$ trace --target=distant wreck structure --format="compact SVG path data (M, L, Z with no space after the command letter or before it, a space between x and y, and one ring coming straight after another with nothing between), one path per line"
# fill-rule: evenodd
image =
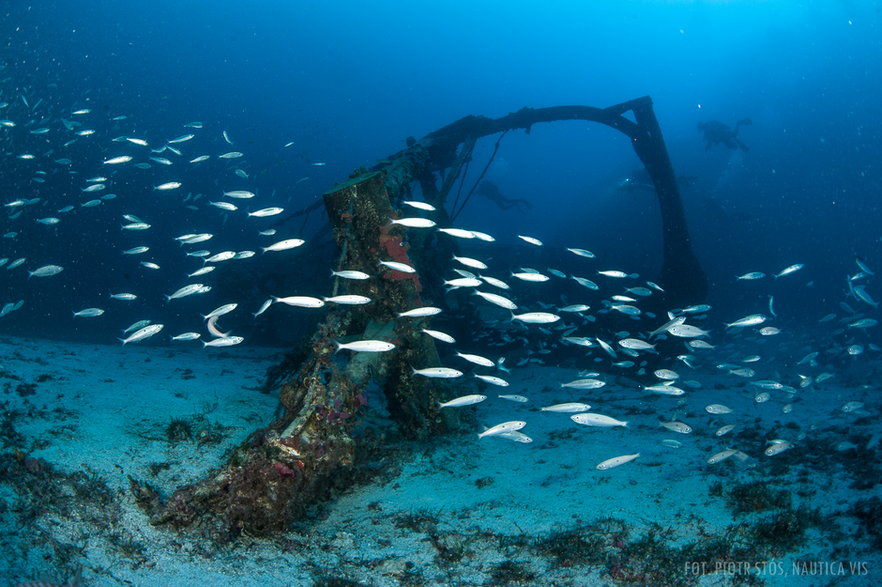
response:
M435 207L434 220L442 227L449 227L475 189L460 203L447 201L455 182L465 174L478 138L499 134L493 155L507 132L522 129L529 133L534 124L566 120L585 120L609 125L627 136L653 182L661 208L663 228L663 268L658 280L665 290L663 303L670 308L703 300L708 284L691 246L675 175L648 96L606 108L567 106L521 110L497 119L470 115L418 139L408 139L407 148L356 174L324 195L323 201L340 251L337 270L358 270L371 275L366 279L336 279L332 295L347 294L368 297L374 302L360 306L333 305L294 365L289 365L280 391L281 415L277 420L251 434L224 465L199 482L179 488L166 498L143 482L130 481L135 496L155 524L190 529L222 542L244 534L266 536L285 531L309 506L326 498L331 490L351 484L357 475L359 456L369 442L356 438L355 431L369 385L383 392L389 413L404 437L418 440L458 429L464 412L439 409L439 403L464 392L460 382L456 392L448 391L444 380L419 376L412 368L440 365L433 338L422 331L428 326L428 317L402 317L398 314L424 306L423 299L443 300L443 284L440 277L456 248L451 239L433 239L434 231L410 231L404 240L405 228L388 221L396 216L395 208L418 183L425 201ZM389 351L353 352L344 347L350 341L380 341L394 345ZM480 185L489 162L475 184Z

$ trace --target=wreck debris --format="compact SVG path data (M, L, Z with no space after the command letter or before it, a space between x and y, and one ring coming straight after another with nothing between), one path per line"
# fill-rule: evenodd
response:
M449 263L455 246L450 239L434 239L431 232L412 231L389 220L396 217L393 207L408 196L413 182L419 183L425 201L436 208L435 220L442 226L451 225L445 202L456 181L467 167L478 138L523 128L528 134L533 124L563 120L583 120L603 123L624 133L651 176L661 206L664 240L662 282L666 307L699 301L705 297L708 283L692 250L675 177L649 97L644 97L603 109L581 106L523 109L498 119L468 116L408 144L406 149L385 159L372 170L362 170L324 195L324 203L341 256L336 270L355 270L374 276L364 280L337 280L332 295L342 293L370 298L372 303L355 307L333 305L312 338L298 371L281 386L280 400L284 413L277 421L254 433L235 451L227 464L200 482L179 488L165 501L150 487L133 481L132 489L154 523L181 528L194 526L220 542L244 533L266 535L284 531L308 506L324 498L331 488L349 483L359 449L352 435L356 415L365 404L365 390L372 380L381 385L390 414L404 436L417 439L455 429L462 411L441 409L443 382L413 376L413 368L440 365L432 337L424 334L425 319L398 320L398 313L424 305L423 299L442 299L444 263ZM335 341L380 340L395 344L394 350L381 353L335 353ZM416 268L407 272L382 265L380 261Z

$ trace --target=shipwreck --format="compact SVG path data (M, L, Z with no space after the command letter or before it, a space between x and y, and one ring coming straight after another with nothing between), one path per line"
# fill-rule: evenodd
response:
M132 479L131 488L153 524L192 529L222 542L243 534L266 536L285 531L309 506L327 497L332 489L354 482L361 447L352 433L365 402L364 391L368 385L380 386L390 415L405 438L420 439L457 430L464 416L453 410L439 410L438 404L449 397L443 381L413 375L411 365L440 365L434 339L421 332L428 319L400 319L398 313L423 305L423 297L441 300L443 265L456 251L453 239L436 239L433 231L415 231L404 236L406 229L388 221L417 186L424 200L436 208L433 218L440 226L448 226L471 194L455 209L447 199L455 182L463 177L478 139L497 136L493 155L507 132L530 131L534 125L554 121L583 121L604 124L621 132L629 141L652 180L661 210L663 238L662 269L656 280L666 290L659 301L669 308L705 298L707 281L692 248L675 175L649 96L604 108L569 106L523 109L497 119L469 115L418 139L408 138L406 149L387 157L370 169L363 169L324 194L323 201L339 251L338 268L369 271L374 277L364 280L336 280L334 295L340 293L368 296L375 302L364 306L331 308L313 335L298 364L289 366L280 390L281 417L250 435L233 453L227 462L198 482L180 487L167 497L145 484ZM391 352L337 353L335 341L383 340L396 345ZM381 267L379 261L393 261L417 268L410 274ZM475 185L484 177L489 161Z

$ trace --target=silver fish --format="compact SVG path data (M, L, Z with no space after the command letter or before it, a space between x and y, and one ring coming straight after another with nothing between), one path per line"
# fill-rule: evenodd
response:
M429 228L433 227L437 224L429 219L417 217L408 218L389 219L390 224L403 226L411 228Z
M442 312L441 308L428 306L424 307L420 307L410 310L403 312L398 313L398 317L424 317L436 315Z
M589 258L595 258L595 254L589 251L584 249L574 248L567 248L566 250L578 256Z
M489 285L496 287L500 289L510 289L510 286L501 280L489 276L479 275L480 280L481 279Z
M412 367L412 373L418 375L430 378L455 378L460 377L464 374L460 371L455 369L443 367L431 367L418 370Z
M236 252L232 251L223 251L212 255L205 259L205 263L217 263L232 259L236 256Z
M543 242L540 240L534 237L521 235L517 235L517 237L526 242L535 246L543 246Z
M715 454L706 460L708 464L715 464L722 461L727 459L739 451L732 449L727 449Z
M594 282L586 278L575 276L571 278L584 287L593 290L599 290L599 286Z
M130 332L144 327L150 324L152 322L149 320L141 320L137 321L124 330L123 329L123 333L126 334Z
M649 339L659 334L667 332L671 329L676 326L682 325L685 321L687 319L686 316L678 316L673 318L658 328L649 333Z
M385 341L375 340L360 340L347 343L340 343L339 341L335 341L337 353L341 350L350 350L356 352L386 352L395 349L397 345Z
M765 273L756 271L755 272L751 272L741 275L736 278L738 280L756 280L765 277Z
M795 264L789 266L782 270L778 273L773 276L776 279L784 276L789 275L798 271L804 267L804 264L799 263Z
M726 325L727 328L740 327L747 327L762 324L768 319L764 314L751 314Z
M324 306L325 302L318 298L306 296L300 296L278 297L273 296L274 302L282 303L290 306L310 308L319 308Z
M244 337L238 336L229 336L225 337L221 337L213 339L207 342L203 341L203 348L208 347L225 347L237 345L244 341Z
M554 404L554 405L542 407L540 411L545 411L559 413L568 413L587 412L591 407L590 405L583 403L570 402L568 403Z
M495 363L491 360L481 356L472 354L468 354L457 352L455 355L465 360L474 364L487 367L495 367Z
M709 331L701 329L693 325L681 324L677 324L667 329L667 332L673 336L685 338L692 338L703 337L709 335Z
M481 297L491 303L506 309L513 310L518 309L518 306L513 302L507 298L496 294L483 292L476 290L472 293Z
M634 350L655 350L655 345L646 342L639 339L633 338L626 338L618 341L619 345L624 348Z
M564 387L576 389L581 389L585 390L598 389L605 386L605 382L597 379L589 378L585 378L581 379L577 379L566 383L562 383L559 387Z
M207 265L202 267L191 273L187 274L188 277L194 277L209 273L210 272L215 270L217 266L211 265Z
M456 342L455 338L446 333L435 330L426 329L422 329L422 332L434 338L443 342L450 343L454 343Z
M706 411L711 414L727 414L732 413L731 408L721 404L710 404L705 407Z
M175 181L169 181L171 182L166 182L158 185L154 187L154 190L161 191L167 191L177 189L181 187L183 183Z
M488 268L486 264L476 259L471 258L467 257L462 257L454 255L453 258L456 261L464 265L475 269L484 270Z
M538 283L547 281L551 278L543 274L536 272L521 272L517 273L512 273L511 276L524 281Z
M29 277L43 277L54 276L63 271L63 267L56 265L46 265L36 269L33 271L28 271ZM12 268L14 264L10 264L7 268L8 269Z
M167 140L168 144L176 144L185 142L191 140L196 136L193 134L186 134L175 138L168 141Z
M255 193L247 190L232 190L223 192L223 196L230 197L236 199L249 199L255 197Z
M507 421L509 422L504 422L491 427L478 434L478 438L482 438L490 436L494 436L519 430L526 426L526 421Z
M472 231L462 229L454 228L438 228L437 231L447 234L456 238L471 239L476 238L475 233Z
M664 395L677 396L685 394L684 390L668 383L658 384L643 387L644 391L652 392Z
M639 457L641 453L635 453L637 454L624 455L611 458L599 463L596 467L597 470L605 470L620 466L633 460Z
M558 308L558 311L570 313L581 313L587 311L591 307L585 304L574 304Z
M473 277L463 277L458 279L448 280L444 281L444 285L448 286L452 288L469 287L478 287L484 283L480 280Z
M512 321L517 320L525 323L540 324L545 324L557 322L561 317L551 313L543 312L531 312L517 315L513 314L511 319Z
M520 443L529 443L533 442L532 438L516 430L513 430L494 435L500 438L504 438L510 440Z
M585 412L572 415L570 419L576 423L588 426L599 427L627 427L627 421L620 421L611 417L596 413Z
M268 217L280 214L284 211L284 208L278 207L268 207L247 213L249 217Z
M122 343L124 345L130 342L140 342L153 336L159 332L164 328L164 324L150 324L135 331L135 332L125 339L119 339Z
M402 201L402 204L407 205L414 208L426 211L435 211L436 209L435 207L427 203L416 201Z
M265 300L264 302L258 310L257 312L253 313L253 315L255 318L263 313L270 307L273 302L272 298Z
M324 301L327 302L345 305L362 305L372 302L371 298L365 296L350 294L345 295L341 295L330 297L323 297Z
M688 434L692 432L692 427L682 422L676 421L671 421L669 422L661 422L660 425L665 428L671 431L676 432L683 434Z
M509 383L501 378L494 376L478 374L474 374L475 377L493 385L504 387L508 387ZM509 397L504 399L510 399ZM519 399L514 401L520 401ZM503 395L499 397L504 397Z
M207 314L201 316L205 319L211 319L209 318L225 315L233 311L238 307L238 303L231 303L220 306Z
M146 230L152 227L150 224L143 222L134 222L125 225L121 225L122 230Z
M475 394L458 397L453 399L439 404L439 408L452 407L461 407L476 404L485 401L487 396Z
M765 449L764 454L767 456L774 456L791 448L794 446L789 441L781 440L773 440L771 445Z
M370 278L369 274L359 271L355 270L351 270L333 271L332 269L331 274L333 276L340 277L345 279L360 280L365 280Z
M286 239L273 244L267 247L262 247L262 252L275 252L289 250L301 246L306 242L302 239Z
M182 287L170 295L165 296L167 301L171 301L173 299L177 299L188 296L196 294L200 292L205 285L197 283L195 284L190 284Z

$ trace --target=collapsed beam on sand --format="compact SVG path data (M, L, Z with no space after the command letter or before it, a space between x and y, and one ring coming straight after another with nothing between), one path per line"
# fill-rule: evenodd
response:
M667 307L703 300L707 289L706 279L691 247L676 180L649 97L644 97L604 109L581 106L524 109L497 119L469 115L418 140L408 139L408 147L324 194L324 202L341 254L339 268L359 268L377 275L370 280L347 282L347 293L369 296L374 302L365 306L332 308L312 338L306 359L281 389L280 400L285 414L267 427L255 432L234 452L228 463L201 481L179 488L165 501L150 486L132 480L132 490L155 524L178 528L193 527L216 540L225 541L244 533L267 536L284 531L311 505L325 498L331 489L351 483L359 447L352 434L357 415L365 400L365 389L372 380L380 382L391 415L405 436L417 439L455 429L461 412L438 409L442 383L412 376L410 365L439 365L433 340L420 332L421 321L396 319L397 313L422 305L420 294L423 286L439 292L441 271L430 270L433 260L451 258L438 249L452 246L449 241L430 242L426 232L413 231L404 242L402 227L387 223L394 214L390 201L400 200L414 181L419 182L425 200L437 207L436 219L441 226L450 226L444 200L469 158L477 138L516 129L530 130L535 123L565 120L585 120L603 123L625 133L652 178L661 206L664 236L662 281ZM335 357L335 341L351 339L385 340L397 346L392 352L357 353L344 363ZM419 273L404 273L380 267L380 260L391 260L417 267ZM437 173L441 173L441 188L436 185ZM624 117L630 111L635 120Z

